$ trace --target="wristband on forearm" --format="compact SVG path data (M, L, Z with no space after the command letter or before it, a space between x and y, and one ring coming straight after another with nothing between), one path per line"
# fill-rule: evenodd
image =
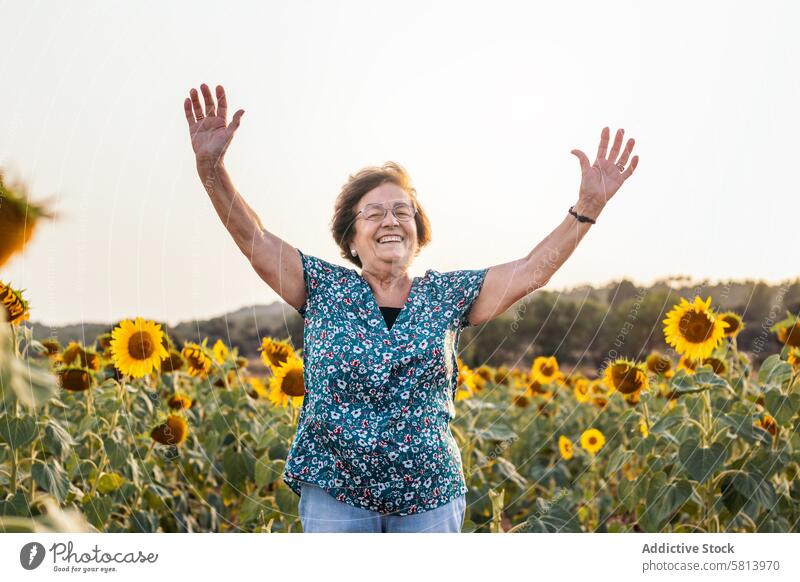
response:
M570 206L569 213L575 217L579 222L587 222L593 224L597 223L596 222L595 220L587 216L578 214L573 210L574 206Z

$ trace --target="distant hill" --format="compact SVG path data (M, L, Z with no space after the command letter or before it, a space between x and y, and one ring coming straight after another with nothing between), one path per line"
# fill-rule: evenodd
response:
M275 302L268 305L256 305L240 309L211 319L187 321L171 326L159 322L178 346L182 346L185 341L200 342L207 337L210 348L219 338L228 345L238 347L240 355L250 358L258 358L262 339L266 336L282 339L289 338L297 348L302 346L303 320L296 311L284 302ZM54 337L64 346L71 341L79 341L86 345L91 345L98 335L111 331L117 324L83 323L55 327L35 322L27 323L33 328L34 338L39 339Z
M657 281L651 286L639 288L629 280L616 281L601 287L579 286L563 290L540 289L519 302L500 317L483 326L467 328L463 333L460 345L462 359L470 365L481 364L527 366L536 355L555 355L560 362L589 370L598 368L609 356L618 355L642 360L652 349L665 349L662 320L682 296L690 300L697 293L703 298L712 296L712 307L719 311L733 310L743 316L745 328L738 337L739 350L749 352L757 363L781 348L768 327L785 317L787 311L800 314L800 278L773 285L751 280L710 283L706 281L691 281L686 277L675 277ZM210 347L218 338L231 346L238 346L240 354L251 359L258 358L262 337L289 338L297 349L302 347L303 320L296 311L283 301L240 309L211 319L182 322L175 326L164 326L172 338L180 345L185 341L201 342L206 336ZM115 324L85 323L54 327L30 321L36 339L55 337L64 345L73 339L91 345L99 334L110 331Z

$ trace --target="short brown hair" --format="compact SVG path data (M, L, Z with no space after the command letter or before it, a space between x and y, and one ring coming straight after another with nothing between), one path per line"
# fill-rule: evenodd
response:
M355 235L354 225L356 208L360 200L370 191L386 182L391 182L401 187L410 197L417 210L414 220L416 224L418 249L416 254L431 241L431 227L428 217L418 200L415 188L412 186L410 177L402 166L389 160L382 167L370 166L362 169L354 175L350 175L348 181L343 187L335 202L334 214L331 223L331 228L334 239L341 250L341 256L361 268L362 264L359 256L352 256L350 252L350 245Z

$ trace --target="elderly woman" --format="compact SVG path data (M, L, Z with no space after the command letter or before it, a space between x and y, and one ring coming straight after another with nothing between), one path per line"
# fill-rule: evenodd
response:
M614 194L637 167L638 156L629 159L634 143L630 138L622 151L623 130L619 129L609 152L609 128L604 128L593 165L581 150L571 151L579 159L582 176L578 197L560 224L525 257L488 268L442 272L430 269L421 277L410 277L408 267L431 236L430 223L402 166L390 162L381 167L369 167L351 176L336 200L331 229L343 257L361 269L361 273L302 252L267 230L233 185L222 159L243 115L241 108L227 122L227 102L224 87L216 86L216 102L208 86L202 84L202 103L195 88L183 103L199 175L220 218L257 273L273 290L304 317L304 376L306 392L293 444L287 457L283 479L299 497L300 518L305 532L459 532L464 521L467 491L459 450L450 430L458 373L456 355L462 329L488 322L533 291L544 286L574 250Z

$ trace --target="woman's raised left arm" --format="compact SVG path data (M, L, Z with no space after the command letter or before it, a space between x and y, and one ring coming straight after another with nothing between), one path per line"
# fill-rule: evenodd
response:
M515 303L532 292L544 286L574 251L591 226L592 222L579 222L576 217L567 214L564 220L524 258L491 267L487 273L481 291L469 311L469 324L479 325L499 316ZM578 200L572 209L576 213L596 220L608 202L638 165L638 156L633 156L628 165L628 160L635 142L630 138L620 155L624 132L623 128L618 130L611 150L607 152L610 130L606 126L602 131L595 162L591 165L586 155L580 150L571 150L580 162L582 176Z

